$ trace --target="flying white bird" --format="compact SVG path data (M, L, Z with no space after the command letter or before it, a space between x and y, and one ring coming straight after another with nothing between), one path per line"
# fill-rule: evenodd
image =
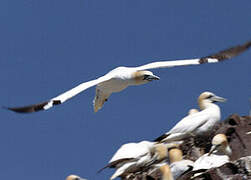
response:
M117 177L121 176L125 176L129 174L134 173L140 170L142 170L142 168L146 169L155 163L159 163L167 158L167 146L163 144L156 144L152 142L147 141L143 141L139 143L129 143L122 146L121 147L115 154L109 162L110 163L103 168L99 171L99 172L108 167L112 168L116 168L116 172L112 175L110 179L114 179Z
M202 135L207 132L211 130L214 126L220 119L221 115L219 106L213 103L216 102L223 102L227 99L225 99L214 94L210 92L204 92L199 96L198 101L199 106L201 110L200 112L190 114L177 123L170 131L155 139L155 141L160 142L164 142L177 141L182 140L188 137L198 135Z
M183 158L183 154L181 150L177 147L174 147L168 150L168 156L169 158L171 171L173 175L174 179L178 179L179 177L187 172L192 170L194 162L190 160L184 159Z
M70 175L66 177L66 180L87 180L85 179L84 179L78 176L74 175Z
M194 172L195 170L204 169L208 169L221 166L222 165L228 162L229 162L230 158L228 157L230 156L232 152L231 149L228 144L227 137L223 134L217 134L212 140L212 146L210 151L202 156L194 162Z
M7 107L7 109L20 113L25 113L34 112L42 110L46 110L56 105L61 104L80 93L89 88L96 85L96 93L95 97L93 101L94 107L94 111L97 112L103 105L108 99L111 94L117 92L121 91L129 86L138 85L144 84L154 80L159 80L159 77L155 75L151 72L146 70L160 68L166 68L180 66L194 65L198 65L208 63L215 63L220 62L224 60L232 58L243 52L248 49L251 45L251 41L249 41L244 44L230 48L208 56L200 58L183 60L165 61L155 62L144 65L137 67L119 67L109 72L103 76L91 81L85 82L68 91L65 92L53 98L48 101L37 104L21 107Z

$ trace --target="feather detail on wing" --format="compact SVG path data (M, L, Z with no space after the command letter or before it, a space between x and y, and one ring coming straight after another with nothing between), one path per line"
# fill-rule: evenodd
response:
M56 105L62 104L62 103L71 98L75 96L85 90L100 83L104 82L111 79L113 77L109 75L105 75L97 79L86 82L83 83L75 87L70 90L65 92L50 100L42 103L36 104L31 105L22 107L5 107L6 109L19 113L27 113L34 112L42 110L46 110Z
M174 126L170 131L163 135L159 137L154 141L156 142L160 142L174 140L181 140L184 135L192 133L195 129L196 129L200 127L206 123L208 119L208 114L201 111L201 112L193 114L190 115L185 117ZM181 139L178 138L180 137Z
M238 55L246 50L251 47L251 41L249 41L241 45L235 46L219 52L205 57L193 59L181 60L167 61L163 61L155 62L144 65L135 68L138 70L143 70L159 68L166 68L178 66L197 65L208 63L215 63L232 58Z
M94 112L98 112L97 111L102 108L103 104L107 101L111 93L106 93L100 89L97 85L96 90L96 94L94 100L93 99Z
M122 164L126 162L130 162L136 159L134 158L123 158L125 159L121 159L111 162L104 167L97 171L99 172L96 173L99 173L103 171L104 169L109 168L115 168L118 164Z

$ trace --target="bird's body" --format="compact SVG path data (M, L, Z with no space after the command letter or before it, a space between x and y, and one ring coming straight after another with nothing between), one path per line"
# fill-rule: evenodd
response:
M181 120L168 132L157 138L155 141L162 142L178 141L195 135L201 135L209 131L214 127L215 123L219 121L221 116L220 115L220 108L215 104L212 102L219 101L225 101L225 99L217 96L210 92L204 92L199 96L198 101L201 111L199 112L190 114Z
M146 141L141 141L143 142L135 143L129 143L121 146L117 152L114 155L109 162L110 163L99 171L99 172L105 168L109 167L113 168L117 168L114 174L112 175L110 179L113 179L120 176L125 176L129 174L134 173L140 170L149 168L154 164L159 163L163 161L167 158L167 146L163 144L156 144L152 142Z
M194 164L194 172L195 170L204 169L208 169L221 166L222 165L230 161L231 149L228 144L227 137L223 134L216 134L212 140L212 146L210 152L205 154L196 160Z
M226 163L230 160L228 156L223 154L211 154L209 157L208 153L207 153L203 155L198 159L196 160L194 164L194 169L192 170L196 171L194 170L204 169L208 169L221 166L222 165Z
M176 147L171 148L168 152L169 154L170 168L174 179L178 179L179 177L187 172L192 170L194 162L190 160L184 159L183 158L183 154L181 150L177 147Z
M177 179L182 175L187 172L192 170L194 165L194 162L193 161L184 159L185 160L179 160L181 161L174 162L170 164L171 171L173 175L174 179Z
M147 83L153 80L157 80L160 78L152 74L152 72L148 69L165 68L180 66L197 65L208 63L216 63L236 56L246 50L251 46L251 41L250 41L242 45L236 46L209 56L204 57L200 58L181 60L169 61L163 61L155 62L140 66L136 67L118 67L112 70L103 76L93 80L85 82L68 91L57 96L47 101L41 103L28 106L20 107L12 107L6 108L16 112L23 113L34 112L42 110L46 110L56 105L61 104L80 93L93 86L97 86L96 89L96 95L94 99L94 111L97 112L103 105L107 100L112 93L119 92L132 85L139 85Z
M113 156L109 162L110 163L114 162L121 159L137 158L146 154L149 153L150 149L154 146L154 143L149 141L142 141L138 143L128 143L121 146Z

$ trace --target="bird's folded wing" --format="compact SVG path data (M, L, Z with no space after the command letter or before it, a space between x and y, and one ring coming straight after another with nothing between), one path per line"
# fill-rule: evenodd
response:
M238 55L246 50L251 47L251 41L249 41L241 45L235 46L219 52L205 57L193 59L181 60L167 61L163 61L155 62L144 65L135 68L138 70L142 70L160 68L165 68L179 66L196 65L208 63L215 63L232 58Z
M206 123L209 120L210 114L206 113L208 112L202 112L201 110L201 112L187 116L188 117L185 117L180 121L168 132L169 134L180 133L190 133L194 131L196 129L200 127Z
M48 101L42 103L30 105L29 106L17 107L7 107L5 108L19 113L27 113L34 112L42 110L46 110L56 105L62 104L62 103L71 98L75 96L85 90L100 83L110 80L113 77L110 75L105 75L97 79L86 82L83 83L73 88L72 89L61 94L56 97L53 98Z
M115 161L111 162L104 167L97 171L97 173L99 173L103 171L104 169L109 168L114 168L119 164L121 164L129 162L136 160L135 158L125 158L123 159L119 159Z
M188 133L192 132L197 128L198 128L207 122L208 118L209 118L209 114L201 112L193 114L185 117L181 120L168 132L160 136L153 141L156 142L160 142L172 134L185 133L185 134Z
M113 156L109 162L112 162L120 159L133 158L137 158L148 153L148 148L145 146L141 144L135 143L127 143L129 144L125 144L121 146Z

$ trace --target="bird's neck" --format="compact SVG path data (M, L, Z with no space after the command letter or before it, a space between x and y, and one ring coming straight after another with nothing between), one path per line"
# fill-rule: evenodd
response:
M201 101L203 102L199 102L199 106L201 110L210 109L214 109L219 111L220 110L218 105L215 104L210 102L205 102Z

